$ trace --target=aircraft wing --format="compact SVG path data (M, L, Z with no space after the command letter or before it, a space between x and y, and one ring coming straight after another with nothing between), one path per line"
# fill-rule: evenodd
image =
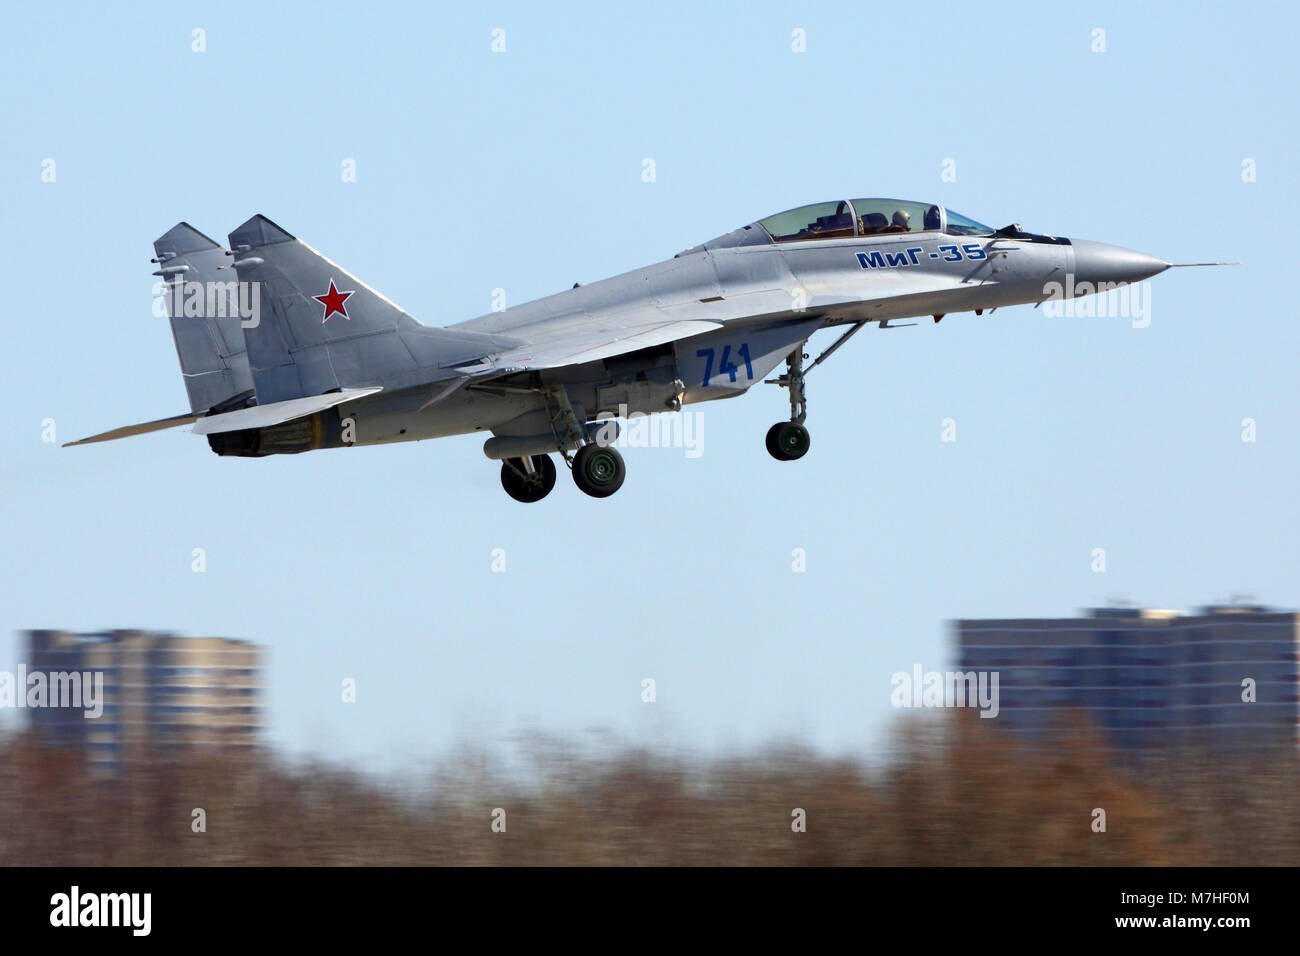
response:
M496 355L460 370L477 376L494 372L548 369L591 362L701 334L721 327L722 323L703 319L672 320L664 316L654 321L637 325L607 326L602 328L578 327Z
M577 310L564 314L544 314L516 325L493 316L486 316L450 327L454 330L484 330L521 337L527 344L447 367L475 380L519 371L549 369L591 362L713 331L734 320L797 321L833 312L839 306L863 307L877 301L883 310L904 297L922 300L933 293L963 286L961 278L939 277L920 283L889 273L873 276L870 287L849 295L839 288L806 282L792 285L726 294L714 300L651 305L613 313ZM796 291L803 295L803 316L791 314Z

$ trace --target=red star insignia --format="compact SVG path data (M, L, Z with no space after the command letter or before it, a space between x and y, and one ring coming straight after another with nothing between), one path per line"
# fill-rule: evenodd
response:
M324 305L325 309L321 324L327 321L330 316L337 313L350 321L350 317L347 312L344 304L347 298L354 294L354 291L338 291L331 277L328 293L313 297Z

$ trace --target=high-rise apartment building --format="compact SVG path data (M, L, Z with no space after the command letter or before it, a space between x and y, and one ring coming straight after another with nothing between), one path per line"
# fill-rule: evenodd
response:
M187 638L159 632L116 630L99 633L74 633L52 630L27 631L26 674L43 673L54 687L51 675L79 673L90 681L102 679L102 699L96 704L100 716L85 717L87 687L82 687L82 708L44 706L28 709L30 725L54 742L81 750L94 767L110 771L146 752L179 748L222 748L244 752L258 748L262 722L262 647L228 638Z
M1295 745L1300 724L1300 615L1256 606L1210 606L1195 613L1121 608L1093 609L1080 618L965 620L955 622L959 671L999 671L1000 712L997 723L1027 734L1048 733L1061 713L1080 712L1118 746L1157 747L1173 744L1236 745Z

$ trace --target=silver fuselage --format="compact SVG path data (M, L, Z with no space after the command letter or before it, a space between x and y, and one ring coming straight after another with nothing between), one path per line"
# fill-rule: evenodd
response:
M819 328L863 321L881 322L1042 302L1072 275L1071 288L1088 289L1087 283L1136 281L1168 267L1162 260L1099 243L1053 239L956 236L936 230L791 242L753 241L745 232L761 228L755 224L650 266L460 323L449 328L543 339L580 326L598 326L632 310L657 310L666 321L699 318L721 323L722 328L651 351L637 360L626 357L542 373L543 380L565 385L585 415L665 411L674 393L685 404L739 395L761 379ZM489 386L467 388L426 408L431 392L427 386L385 392L348 405L357 445L416 440L482 431L508 435L528 433L540 420L541 399L528 391Z

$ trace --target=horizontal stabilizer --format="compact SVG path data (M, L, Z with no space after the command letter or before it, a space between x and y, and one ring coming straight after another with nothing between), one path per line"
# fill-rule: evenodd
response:
M197 420L198 416L191 414L183 414L177 416L144 423L126 426L68 443L64 443L63 447L114 440L191 423Z
M196 434L205 435L266 427L278 424L319 412L334 406L358 399L381 391L380 387L347 388L334 392L286 400L265 405L260 405L198 419L191 431Z

